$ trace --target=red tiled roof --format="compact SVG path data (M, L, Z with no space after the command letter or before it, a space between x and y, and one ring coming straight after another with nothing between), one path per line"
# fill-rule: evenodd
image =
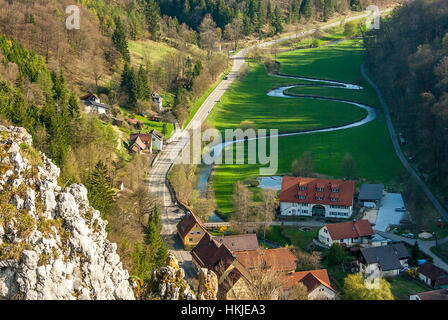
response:
M352 206L355 185L354 181L350 180L319 179L315 178L293 177L284 176L282 180L282 186L280 196L280 201L283 202L299 203L318 204L335 205ZM298 194L302 195L306 195L306 199L299 199ZM331 188L337 188L339 192L332 192ZM316 196L322 196L323 200L316 200ZM299 190L299 186L308 188L305 190ZM318 186L320 188L324 188L324 191L317 191ZM338 201L331 201L331 198L338 198Z
M287 289L291 288L295 283L302 282L306 286L309 292L313 290L319 285L321 284L333 291L335 291L331 286L328 274L326 269L321 269L317 270L311 270L307 271L295 272L284 277L284 288Z
M343 222L331 224L327 224L325 225L332 239L335 240L345 239L366 236L371 236L375 234L373 230L369 221L367 220L359 220L354 222L353 221Z
M151 134L142 134L136 133L138 134L130 134L130 145L134 144L134 143L138 138L146 147L142 149L148 148L149 149L151 147L152 143L152 138Z
M237 260L249 271L256 271L260 270L260 266L264 263L268 268L272 268L274 270L282 272L291 271L296 269L296 258L289 249L285 248L277 248L275 249L261 249L253 251L245 251L235 252L234 254Z
M181 236L185 237L196 224L198 224L205 230L206 230L205 226L201 220L195 214L191 213L187 213L183 218L177 225L177 229Z
M251 234L228 236L214 237L207 232L197 245L191 250L191 255L200 266L212 269L221 261L225 261L226 263L234 260L233 253L238 251L253 250L258 250L258 242L256 234Z
M138 147L139 149L144 150L147 148L147 147L139 137L138 137L132 142L131 143L131 147L132 149L134 145Z

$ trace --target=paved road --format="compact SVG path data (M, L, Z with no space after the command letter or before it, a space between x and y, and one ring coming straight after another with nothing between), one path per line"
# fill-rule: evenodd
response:
M180 264L184 269L187 277L193 277L194 273L191 260L191 254L187 251L183 250L182 245L176 234L177 219L180 215L179 208L175 206L166 181L167 175L171 167L181 150L183 150L188 143L189 130L202 123L230 85L237 77L241 67L245 62L244 56L251 50L257 46L262 48L283 41L312 34L317 30L314 28L309 30L261 43L248 48L243 49L233 56L233 67L228 75L228 79L221 81L218 85L203 103L190 122L184 130L176 130L171 139L169 139L170 143L165 145L158 161L149 170L149 191L155 193L162 201L163 207L162 222L163 226L161 234L165 241L170 251L174 253ZM320 27L321 31L327 29L340 25L342 20ZM346 22L361 19L366 17L370 14L368 13L345 19ZM393 9L388 9L381 12L386 12Z
M383 108L385 117L389 131L390 136L396 153L398 157L408 172L417 180L421 187L424 192L445 220L448 222L448 213L445 209L439 202L430 190L425 183L415 171L409 163L403 153L400 146L399 140L395 131L390 114L389 108L384 99L381 92L377 86L368 76L366 71L365 62L361 67L361 73L375 90L379 98L381 104Z

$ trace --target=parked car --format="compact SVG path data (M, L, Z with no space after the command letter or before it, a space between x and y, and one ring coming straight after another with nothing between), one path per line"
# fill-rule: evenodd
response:
M224 80L228 80L228 77L226 76L225 75Z
M395 208L395 211L398 212L405 212L406 210L407 209L403 206L404 207L399 207Z

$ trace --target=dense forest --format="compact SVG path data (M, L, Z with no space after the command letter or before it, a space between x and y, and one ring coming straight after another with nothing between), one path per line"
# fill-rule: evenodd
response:
M370 72L373 73L382 91L385 95L397 128L403 139L404 149L410 161L435 190L442 203L446 203L448 199L446 191L448 184L448 164L446 160L448 156L448 2L444 0L418 0L406 3L393 13L390 18L382 22L380 30L374 30L364 38L367 50L367 61ZM418 188L413 188L411 183L410 191L415 199L420 199ZM422 201L416 201L417 206L421 205Z

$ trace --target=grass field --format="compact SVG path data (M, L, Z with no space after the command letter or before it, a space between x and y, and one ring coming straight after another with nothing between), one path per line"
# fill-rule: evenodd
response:
M409 295L421 292L432 290L430 287L425 286L425 285L404 276L396 276L391 282L391 291L394 296L396 300L409 300Z
M148 59L153 64L162 61L165 56L169 54L175 54L179 51L174 48L163 42L157 42L150 40L139 40L137 41L129 41L128 43L129 49L132 59L134 65L138 66L141 64L145 65L145 59Z
M377 98L373 90L362 77L360 69L364 53L360 43L356 41L344 41L340 43L319 48L291 51L280 54L277 59L281 64L280 72L287 74L347 82L364 86L363 90L355 90L307 87L293 89L294 93L300 94L333 97L365 103L377 108L378 119L360 127L328 133L322 133L299 136L279 137L279 151L278 174L289 174L292 161L307 151L311 152L314 159L316 172L336 178L341 177L340 164L345 154L350 153L354 159L358 177L363 180L385 183L393 183L404 169L395 154ZM262 66L251 63L252 69L244 78L233 83L231 87L224 95L211 114L210 121L220 130L237 127L244 120L252 120L259 129L277 128L281 131L292 131L319 128L349 123L359 118L363 111L354 106L337 102L321 101L305 99L285 99L266 96L266 92L274 87L286 84L298 84L298 80L269 77ZM229 201L235 182L259 176L259 165L220 165L215 168L214 177L214 188L218 210L226 215L232 211Z
M266 235L266 239L277 244L281 246L292 245L297 248L303 249L312 242L313 238L317 238L318 229L312 229L309 231L304 231L300 230L296 227L290 227L270 226L267 230ZM262 238L262 233L260 235Z

